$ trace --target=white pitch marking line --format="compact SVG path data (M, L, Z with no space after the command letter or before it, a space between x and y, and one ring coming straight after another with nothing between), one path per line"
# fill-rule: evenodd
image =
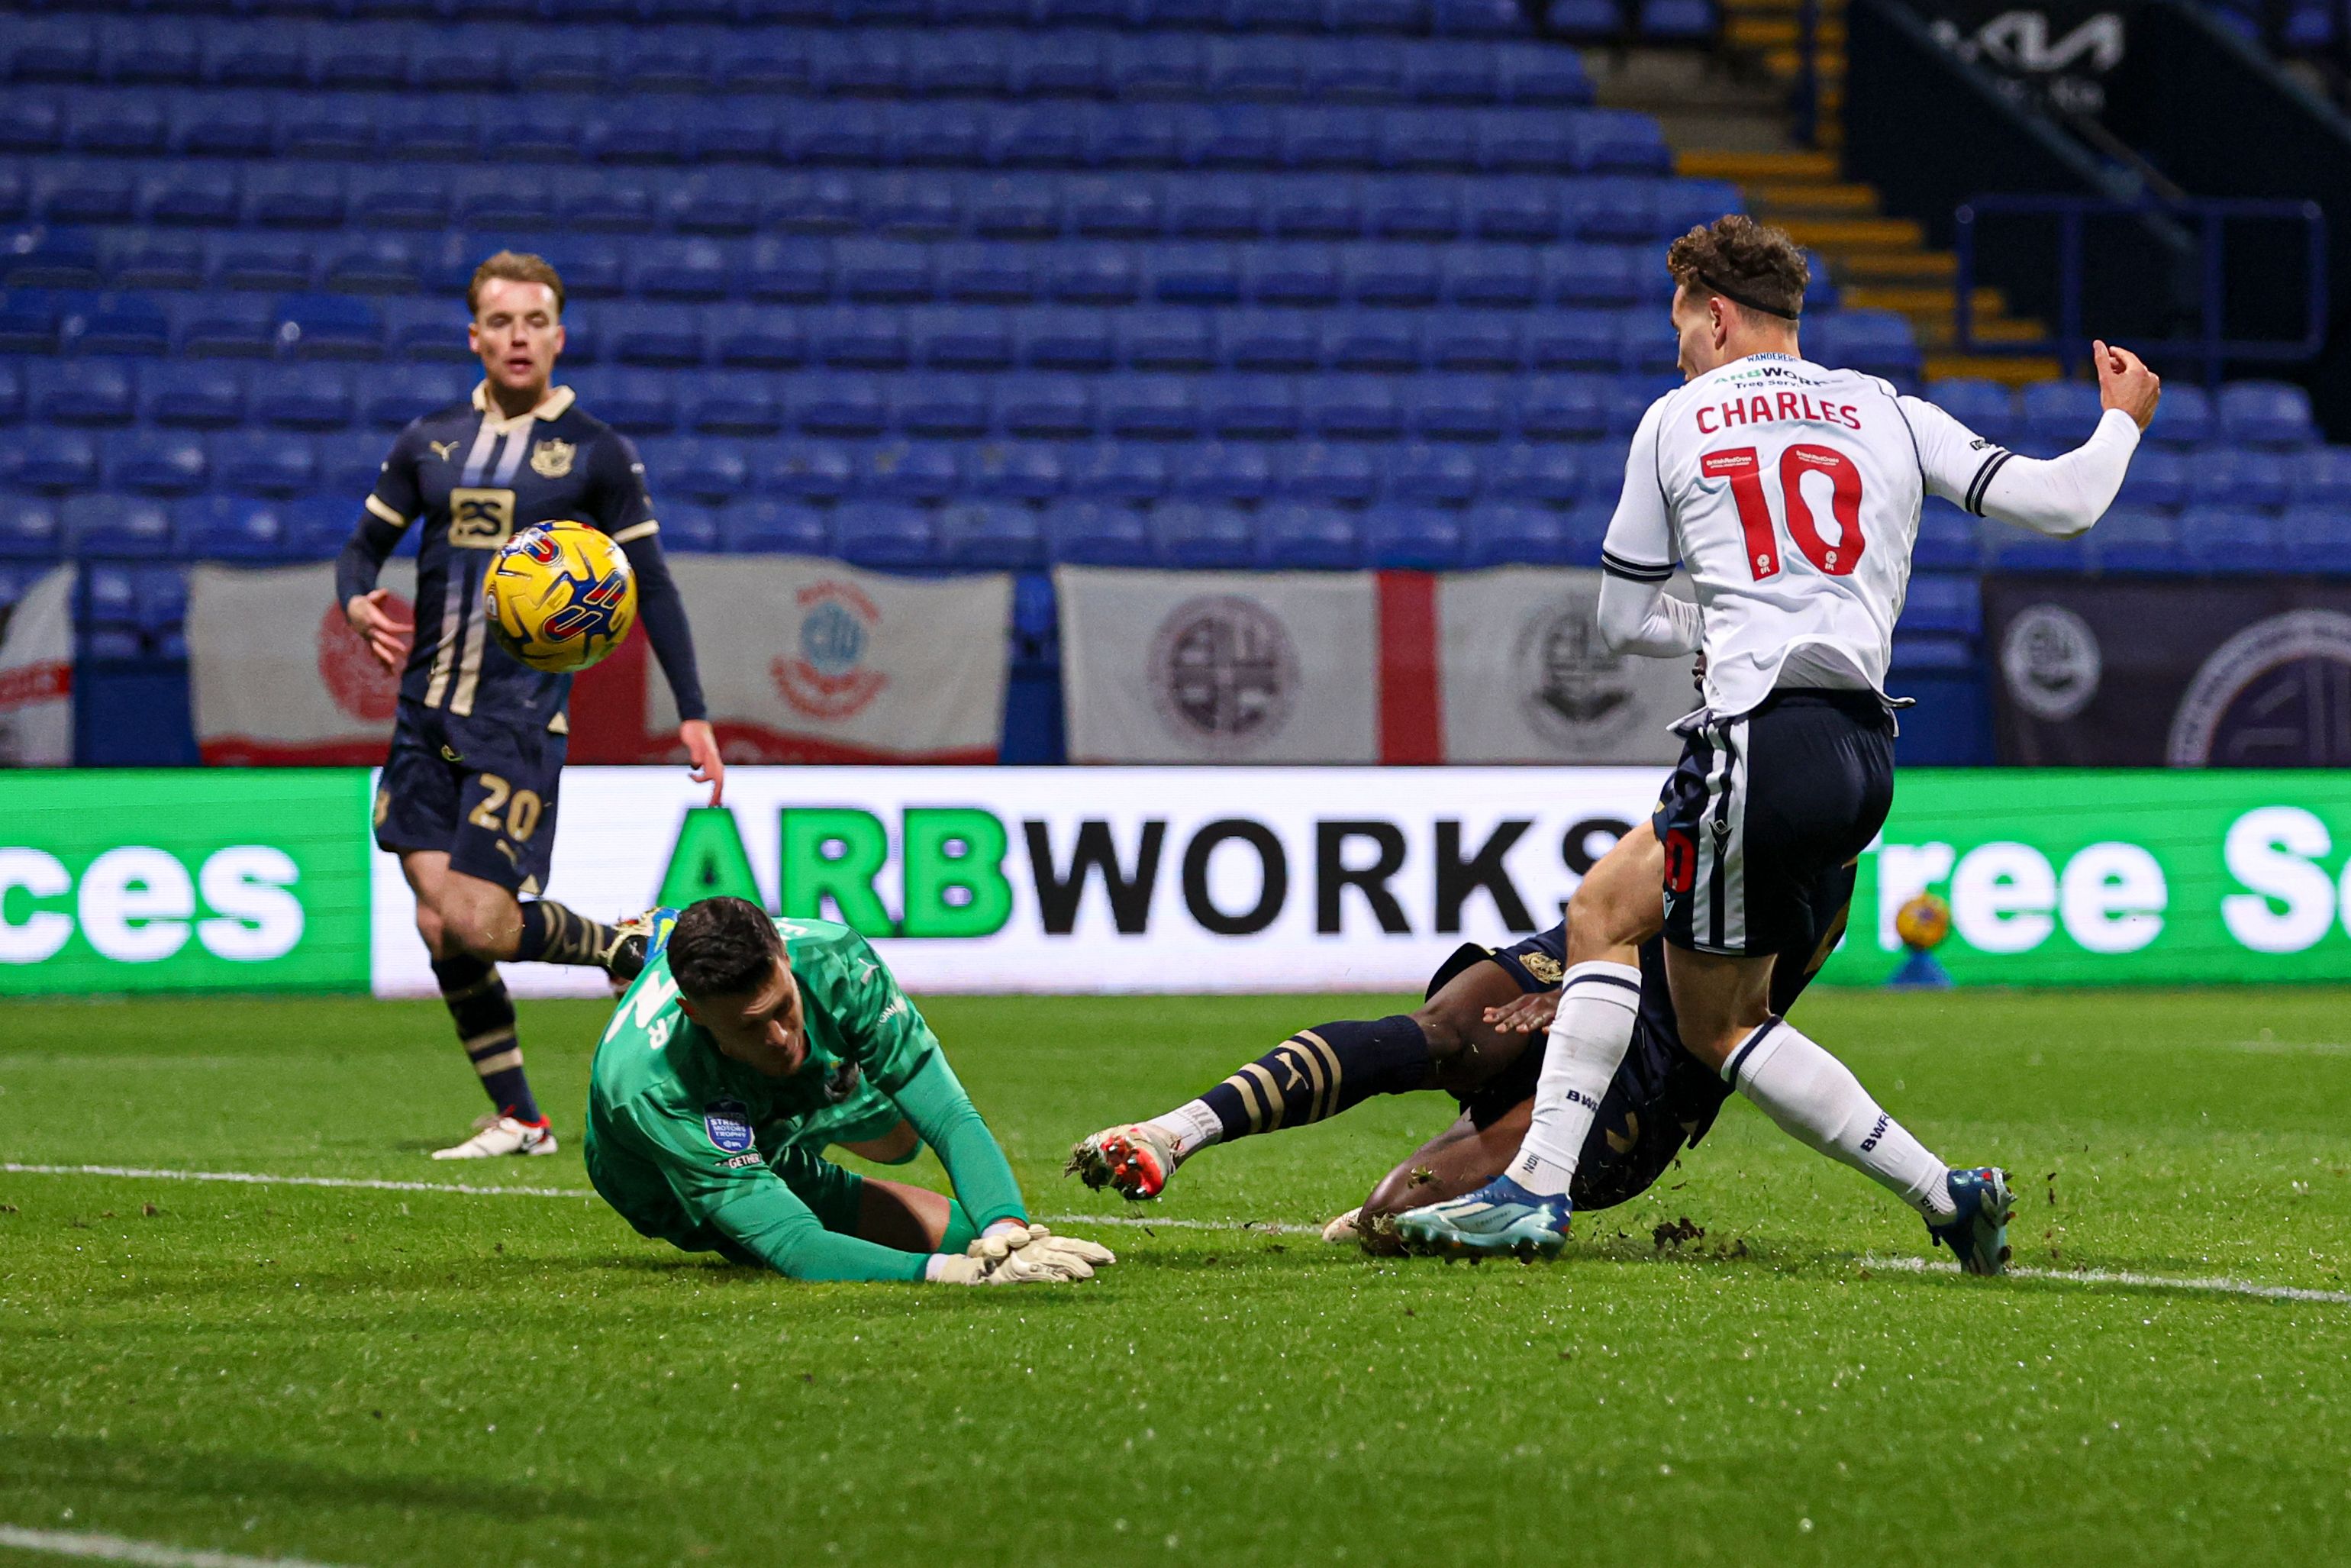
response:
M2351 1304L2351 1292L2265 1284L2226 1277L2178 1277L2098 1269L2070 1270L2012 1266L2005 1271L2011 1277L2066 1282L2101 1283L2207 1293L2243 1295L2262 1299ZM1957 1262L1869 1256L1860 1260L1865 1267L1913 1273L1959 1273Z
M593 1197L590 1189L489 1186L379 1179L307 1176L236 1172L191 1171L88 1165L69 1166L0 1162L0 1172L32 1175L84 1176L258 1185L284 1185L335 1188L455 1194L475 1196L517 1196L549 1197Z
M1044 1215L1039 1218L1047 1225L1073 1224L1114 1226L1144 1228L1159 1228L1214 1231L1248 1231L1259 1234L1276 1234L1320 1228L1294 1222L1222 1220L1180 1218L1155 1218L1144 1215Z
M37 1531L0 1523L0 1547L67 1557L146 1565L150 1568L332 1568L332 1565L291 1558L261 1558L207 1550L189 1550L98 1532Z

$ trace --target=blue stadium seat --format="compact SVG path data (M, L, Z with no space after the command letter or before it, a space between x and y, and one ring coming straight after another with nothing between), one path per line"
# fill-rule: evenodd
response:
M1258 564L1270 570L1347 570L1361 564L1362 548L1355 515L1334 507L1286 501L1265 507L1257 516Z
M2187 503L2189 494L2189 463L2176 452L2149 445L2135 454L2116 499L2116 504L2137 507L2173 510Z
M1019 361L1033 369L1095 371L1109 369L1116 361L1112 316L1107 312L1091 309L1024 311L1016 321Z
M138 629L150 639L179 631L184 621L187 597L186 582L182 570L175 566L150 566L132 569L133 596Z
M132 168L109 161L56 162L36 167L30 204L49 223L60 225L102 225L129 223L134 216L139 191Z
M1919 528L1912 558L1915 570L1925 571L1974 571L1981 563L1981 544L1975 519L1949 502L1928 497L1922 507Z
M331 165L280 165L264 162L246 172L243 182L246 222L258 226L329 228L340 226L344 219L345 195L340 170Z
M1374 506L1363 516L1362 529L1366 564L1382 570L1445 570L1460 566L1464 553L1464 525L1461 512L1420 505L1382 504Z
M885 569L925 568L938 563L938 543L931 515L917 506L891 501L852 501L836 507L831 518L832 553L856 565Z
M1419 370L1424 362L1422 326L1426 312L1374 309L1347 310L1324 319L1324 356L1333 369L1354 371L1405 371Z
M2164 572L2180 570L2185 562L2181 546L2182 529L2168 513L2118 507L2111 510L2085 538L2101 570L2107 572ZM2001 564L2007 565L2010 552L2004 549L2000 554ZM2058 541L2047 541L2054 548Z
M1303 175L1270 182L1260 205L1265 222L1276 237L1288 239L1353 239L1364 234L1366 221L1362 181L1347 175Z
M770 378L753 374L722 372L688 378L683 390L681 422L684 427L698 434L750 436L773 436L783 428L784 413Z
M1217 343L1216 357L1233 369L1255 371L1294 371L1318 369L1323 357L1320 318L1301 311L1280 310L1223 313L1216 321ZM1181 362L1162 357L1161 364Z
M246 377L250 400L249 419L293 429L338 430L351 424L356 412L351 376L339 365L282 362L255 367Z
M338 555L353 532L363 504L358 497L365 492L319 492L277 504L286 532L286 552L289 559L307 560L329 559ZM404 553L414 555L416 533L413 530L403 534L400 547Z
M1556 239L1561 231L1562 216L1556 183L1538 179L1510 178L1466 183L1464 194L1468 231L1478 237L1489 240L1547 242Z
M2287 502L2292 460L2275 452L2234 448L2220 448L2203 451L2186 465L2188 503L2193 506L2241 509L2275 509Z
M926 246L901 241L846 239L835 242L833 248L833 277L841 296L855 301L887 302L925 299L933 295L932 253Z
M294 554L294 541L287 519L276 501L228 495L209 495L183 499L172 507L172 545L176 553L185 558L243 560L272 560L287 559Z
M709 507L695 502L666 502L660 507L660 533L664 552L714 553L723 547L722 526L719 514Z
M1162 188L1165 228L1169 234L1186 239L1257 238L1268 226L1264 195L1268 183L1244 175L1195 175L1171 177ZM1222 256L1218 252L1216 257L1204 255L1191 258L1196 265Z
M26 399L32 416L65 425L110 425L129 423L135 410L134 381L131 366L121 361L101 360L37 361L26 366Z
M0 353L52 354L57 349L58 320L56 303L44 290L16 288L0 297Z
M703 319L718 363L726 366L762 370L793 367L804 362L808 349L799 319L789 310L768 306L732 306L707 307Z
M2247 381L2230 383L2221 388L2216 403L2221 434L2230 441L2245 445L2298 448L2315 440L2308 393L2298 386L2280 382Z
M846 172L830 169L808 169L784 174L770 182L763 179L756 183L761 193L760 224L794 235L823 235L851 232L859 226L861 210L858 182Z
M1656 324L1614 311L1586 308L1568 308L1535 312L1522 318L1505 318L1521 320L1526 362L1538 371L1614 371L1624 359L1624 324L1630 320L1654 332Z
M831 250L820 242L806 239L767 237L754 242L736 279L741 289L758 299L772 301L820 300L830 297L832 288Z
M952 447L931 443L893 439L876 443L862 450L855 480L855 494L894 500L935 503L950 498L958 492L960 478Z
M0 152L47 152L57 148L64 120L63 112L55 99L16 94L0 99Z
M1169 567L1216 570L1244 570L1255 564L1255 531L1249 516L1235 507L1187 502L1168 502L1152 508L1147 524L1158 564Z
M1521 308L1534 304L1540 294L1539 272L1532 251L1521 246L1460 246L1447 248L1442 255L1445 298L1455 305L1512 308Z
M1136 567L1156 564L1153 536L1141 510L1113 502L1071 499L1052 504L1042 516L1049 556L1056 564Z
M914 32L905 40L905 73L909 90L922 96L968 96L992 98L1004 95L1011 78L1011 51L1018 44L1020 35L972 29Z
M212 286L218 288L294 293L312 287L319 274L317 243L308 237L237 230L207 237L207 270Z
M1102 401L1102 427L1112 434L1128 437L1176 439L1194 436L1200 428L1200 410L1193 382L1178 376L1144 374L1104 378Z
M297 87L308 84L308 64L299 30L255 23L215 23L205 29L203 38L203 78L208 83L224 86L259 87Z
M471 391L472 378L451 366L425 364L396 364L371 371L359 379L361 412L367 423L393 431L429 413L465 400Z
M60 347L68 354L160 356L167 351L170 335L169 321L159 303L146 296L133 293L105 293L74 302L59 318Z
M366 227L394 229L435 229L447 220L451 197L444 172L414 166L389 166L378 169L360 169L352 175L346 200L350 222ZM164 221L160 208L154 214L159 221ZM191 217L175 221L199 221Z
M2184 448L2200 446L2215 437L2218 426L2210 396L2201 387L2186 384L2166 386L2147 435L2156 444Z
M2325 445L2303 453L2289 465L2290 500L2296 507L2332 507L2351 511L2351 447ZM2134 467L2142 459L2134 458Z
M316 455L308 440L298 434L234 429L214 434L207 440L209 484L239 494L284 497L300 494L314 487L318 477Z
M172 553L172 519L162 504L138 496L84 492L66 499L58 508L61 541L67 553L79 559L154 558Z
M1496 378L1467 375L1431 376L1406 384L1405 394L1406 427L1415 434L1434 441L1491 441L1501 435L1509 421L1503 389L1506 383Z
M1594 92L1578 52L1549 44L1504 44L1495 48L1502 98L1511 104L1524 106L1573 106L1591 103Z
M24 379L20 364L13 360L0 359L0 423L15 423L25 416L26 403Z
M1917 377L1920 355L1907 319L1892 310L1843 309L1813 323L1805 341L1808 355L1824 365L1897 379ZM2025 416L2030 426L2039 418L2064 420L2055 410L2040 413L2028 402Z
M956 375L932 375L903 380L893 391L893 420L896 429L910 434L928 436L975 436L987 434L993 421L987 381L975 377Z
M963 216L960 186L955 181L933 174L900 172L864 182L861 209L862 223L872 232L898 240L934 240L950 237L962 231Z
M346 505L354 507L376 483L390 444L380 431L358 431L321 435L312 438L319 467L319 487L325 493L342 497Z
M1145 258L1149 277L1146 292L1151 298L1168 304L1216 305L1236 303L1241 297L1241 263L1238 252L1231 246L1200 243L1180 243L1152 246Z
M2179 518L2179 550L2181 560L2189 570L2231 575L2258 574L2275 570L2282 550L2274 521L2261 513L2231 507L2190 507Z
M1968 637L1980 635L1982 621L1979 580L1973 576L1921 572L1912 575L1896 630L1900 632L1938 633Z
M1596 474L1587 478L1580 447L1549 444L1516 444L1500 446L1486 455L1484 493L1499 500L1534 503L1558 507L1571 506L1583 496L1588 482L1595 492L1605 488L1605 474Z
M223 226L236 222L242 201L237 168L214 166L197 162L175 160L145 167L139 175L137 206L140 220L154 224ZM360 214L353 212L354 221L364 221Z
M204 440L187 432L133 430L111 433L103 447L109 483L125 489L161 495L183 495L204 488L209 473Z
M2277 531L2283 561L2290 570L2336 575L2351 572L2351 509L2338 504L2298 505L2288 508L2278 521Z
M2076 382L2047 382L2026 385L2018 395L2019 425L2015 444L2022 449L2033 444L2052 452L2069 449L2086 440L2095 428L2102 413L2097 387L2091 383Z
M880 382L868 376L818 372L793 377L786 385L791 423L809 434L829 436L869 436L882 434L887 424L887 400Z
M0 491L0 559L45 561L56 559L63 549L63 536L57 501L45 496ZM5 464L5 453L0 453L0 464Z
M1139 309L1119 313L1116 325L1119 359L1127 368L1144 371L1207 369L1219 361L1219 327L1236 330L1238 320L1204 310L1176 308ZM1237 344L1228 335L1221 347L1228 362Z
M133 567L100 562L89 568L85 573L87 613L86 627L138 632L137 584Z
M1045 565L1046 543L1043 524L1036 511L1026 506L1003 501L968 501L943 507L935 518L940 557L946 566L983 570L1028 570Z
M853 460L849 448L836 442L789 440L760 444L755 451L756 488L759 491L802 500L830 501L849 493L853 481Z
M2008 445L2017 437L2019 423L2011 389L1998 382L1987 380L1956 378L1934 382L1925 391L1927 398L1977 434L1997 444Z
M1153 501L1166 497L1174 486L1167 450L1158 444L1102 441L1071 449L1065 462L1067 493L1074 497L1093 500Z
M1092 392L1086 380L1068 375L1033 373L1006 377L998 385L998 415L1005 430L1013 435L1071 438L1090 434L1096 426ZM1107 389L1119 383L1106 383L1105 398L1111 395Z
M1173 496L1181 500L1255 504L1271 495L1275 485L1272 458L1265 446L1257 444L1210 442L1178 446L1170 464Z
M87 16L20 16L7 47L9 70L16 82L86 82L99 79L99 47L98 31Z
M1528 31L1527 18L1515 0L1430 0L1431 26L1437 33L1473 37L1508 37L1522 35Z
M1462 565L1474 570L1510 565L1562 565L1571 561L1569 520L1566 515L1552 508L1522 502L1495 500L1473 506L1464 516Z
M1342 295L1340 252L1329 246L1293 243L1256 247L1249 254L1245 265L1244 293L1259 305L1322 306L1336 302Z
M388 356L400 359L454 362L473 361L466 340L462 303L454 310L448 301L432 298L386 298L378 306L386 322L385 340ZM581 318L577 308L567 307L566 320L569 341L564 361L568 366L593 361L594 353L584 339Z
M279 299L275 309L275 335L281 351L298 359L320 360L375 359L382 355L385 326L379 312L368 301L338 295L301 294Z
M614 302L599 309L598 319L609 354L622 364L651 366L690 366L701 364L708 355L701 317L694 308L681 305L649 305Z
M798 502L762 499L732 505L721 515L721 544L727 551L820 556L825 553L829 541L826 514Z
M947 300L967 302L1026 302L1035 298L1038 291L1036 259L1031 247L993 241L942 246L936 254L936 280L939 296Z
M569 378L582 403L605 422L631 435L667 434L676 423L676 410L671 381L659 373L643 370L620 370L578 373Z
M1480 480L1479 465L1469 451L1459 446L1441 446L1415 444L1395 449L1388 454L1383 494L1384 500L1408 506L1436 505L1456 507L1466 505L1479 491Z
M948 306L919 308L907 313L910 351L917 361L934 370L1000 370L1009 368L1016 361L1014 321L1008 311L987 307Z
M1306 429L1323 437L1339 440L1370 440L1392 438L1403 429L1403 417L1395 382L1381 377L1352 375L1308 378L1302 389L1301 410Z
M1284 439L1297 434L1301 427L1301 414L1297 386L1290 378L1273 375L1236 375L1208 378L1197 383L1197 402L1202 430L1220 437L1259 440Z
M703 504L722 505L749 491L752 483L749 455L742 443L723 438L687 438L644 442L641 448L647 482L657 497L678 493ZM659 509L667 527L667 505Z
M2017 528L1987 520L1980 528L1984 559L1988 566L2002 571L2023 572L2087 573L2093 561L2089 540L2106 528L2108 520L2091 532L2070 539L2054 539ZM2162 521L2161 514L2133 514Z
M1365 233L1377 239L1448 240L1456 238L1464 231L1459 181L1408 177L1371 180L1364 183Z
M1637 27L1644 40L1666 42L1702 42L1711 39L1719 30L1719 19L1714 0L1640 0Z
M1362 445L1312 442L1283 449L1279 487L1280 495L1296 501L1362 506L1368 503L1378 491L1381 473L1371 450Z
M1048 442L991 441L967 450L966 463L966 482L970 494L980 498L1046 501L1060 496L1066 486L1067 477L1061 445Z

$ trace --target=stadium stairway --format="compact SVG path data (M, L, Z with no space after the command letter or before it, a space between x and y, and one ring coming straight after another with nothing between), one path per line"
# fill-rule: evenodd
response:
M1784 84L1761 89L1725 78L1720 63L1671 51L1646 50L1593 65L1598 102L1607 107L1647 113L1659 124L1683 178L1727 182L1741 190L1749 212L1784 227L1827 263L1840 298L1848 308L1890 311L1909 320L1928 379L1969 378L2017 386L2056 378L2061 368L2047 357L1957 352L1956 256L1931 247L1915 220L1886 216L1874 186L1844 179L1833 135L1836 117L1825 102L1821 150L1795 146L1785 125ZM1794 37L1794 0L1765 0L1780 10L1742 14L1735 1L1726 11L1725 41L1764 49L1766 67L1778 78L1793 72L1771 52ZM2011 317L1997 288L1974 290L1974 331L1980 341L2029 341L2043 335L2040 322ZM1740 16L1777 17L1785 28L1741 31ZM1842 6L1835 20L1837 88L1842 87Z

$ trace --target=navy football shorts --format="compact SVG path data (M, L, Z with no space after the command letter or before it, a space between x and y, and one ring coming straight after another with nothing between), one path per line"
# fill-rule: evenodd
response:
M1824 873L1851 862L1875 839L1888 814L1894 789L1893 723L1880 700L1869 692L1782 689L1747 715L1699 724L1687 733L1684 754L1668 780L1652 822L1665 856L1665 938L1683 949L1733 956L1773 955L1825 928L1837 911L1815 906Z
M454 716L402 700L373 808L378 846L390 852L446 850L452 870L497 883L526 896L541 893L549 878L557 824L558 788L569 741L564 735L478 718Z
M1581 1155L1571 1196L1577 1210L1593 1211L1622 1204L1646 1190L1710 1126L1729 1088L1682 1048L1674 1026L1660 945L1653 941L1642 949L1643 1000L1627 1055L1604 1094ZM1486 1128L1535 1095L1549 1042L1531 1040L1515 1061L1489 1082L1456 1098L1475 1126ZM1484 956L1502 967L1527 993L1557 989L1564 974L1564 923ZM1467 967L1468 948L1439 971L1430 986L1431 996Z

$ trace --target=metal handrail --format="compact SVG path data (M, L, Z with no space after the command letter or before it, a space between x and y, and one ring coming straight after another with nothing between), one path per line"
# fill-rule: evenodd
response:
M2084 229L2090 217L2158 216L2175 221L2198 235L2199 330L2195 337L2161 340L2146 346L2156 354L2175 354L2200 361L2206 383L2218 385L2231 360L2289 363L2315 359L2325 343L2329 308L2326 225L2316 202L2281 198L2190 198L2168 200L2149 195L2132 200L2065 194L1982 194L1971 198L1955 211L1957 267L1956 348L1963 353L2056 356L2069 375L2086 356L2089 340L2082 323ZM1994 214L2054 218L2059 229L2059 319L2056 329L2043 340L2026 341L1980 342L1972 332L1978 218ZM2304 331L2294 340L2244 340L2225 337L2226 223L2238 218L2298 220L2305 226L2307 278Z

